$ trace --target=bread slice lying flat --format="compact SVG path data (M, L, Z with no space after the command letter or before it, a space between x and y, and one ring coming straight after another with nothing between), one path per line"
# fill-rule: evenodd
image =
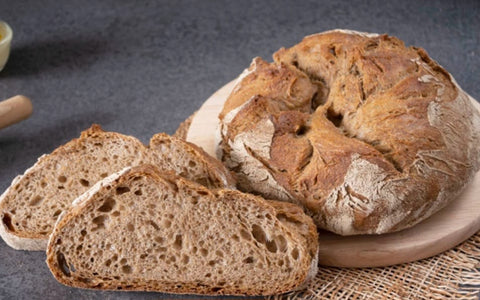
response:
M318 248L317 232L312 220L299 207L287 203L267 201L259 197L233 190L219 189L212 191L200 185L170 173L165 173L152 166L144 165L119 172L98 183L90 190L78 198L68 212L61 216L49 240L47 251L47 264L57 280L64 284L76 287L98 289L158 291L172 293L265 295L287 292L300 286L316 273L317 267L316 257Z
M16 249L33 250L45 250L48 238L59 215L71 205L72 201L100 180L129 166L133 166L145 163L152 163L165 170L171 170L186 177L212 188L234 186L234 180L221 163L210 157L196 146L165 134L157 134L151 140L151 147L146 147L136 138L112 132L105 132L98 125L94 125L89 129L82 132L80 138L73 140L58 148L50 154L42 156L34 166L26 171L22 176L15 178L11 185L0 198L0 235L8 245Z

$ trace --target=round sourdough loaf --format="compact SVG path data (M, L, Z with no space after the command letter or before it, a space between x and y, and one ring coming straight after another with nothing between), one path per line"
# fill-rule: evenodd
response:
M273 198L298 203L309 211L319 227L343 235L388 233L413 226L442 208L459 194L479 168L480 115L471 103L472 99L459 87L451 75L429 57L423 48L407 47L396 37L342 30L335 30L305 37L302 42L288 49L282 48L274 54L274 63L268 63L256 57L250 67L241 74L219 117L218 156L237 174L240 189Z

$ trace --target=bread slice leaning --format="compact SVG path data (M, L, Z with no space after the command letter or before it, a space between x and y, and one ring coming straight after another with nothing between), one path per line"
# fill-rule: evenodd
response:
M47 251L47 264L57 280L66 285L83 288L117 290L135 290L177 293L249 295L268 295L286 292L300 286L316 273L318 244L316 228L310 218L297 206L285 203L267 201L259 197L232 190L219 189L212 191L200 185L170 173L166 173L153 166L145 165L124 170L96 184L91 190L79 197L69 211L60 218L49 240Z
M181 176L210 188L219 188L224 187L235 188L235 179L222 163L208 154L201 148L192 143L186 141L180 138L170 136L164 133L160 133L153 136L150 142L150 148L152 157L150 161L152 164L163 167L163 169L170 170Z
M113 132L104 132L99 125L95 125L80 134L80 138L73 140L58 148L50 154L40 157L37 163L22 175L14 179L11 185L0 198L0 235L8 245L16 249L31 250L45 250L48 238L59 215L69 207L73 200L86 191L98 181L129 166L133 166L145 163L152 163L165 170L170 170L212 188L221 187L234 187L234 181L230 174L221 163L213 159L193 145L179 139L163 134L156 134L151 141L151 147L144 146L140 141L133 137Z

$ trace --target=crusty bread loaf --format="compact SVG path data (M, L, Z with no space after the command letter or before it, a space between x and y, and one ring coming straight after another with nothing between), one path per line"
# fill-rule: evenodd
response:
M0 234L7 244L16 249L33 250L45 250L47 240L60 213L67 209L73 200L88 189L95 183L113 173L119 171L128 166L138 165L144 163L152 163L166 170L171 170L183 176L212 188L221 187L234 187L234 180L221 163L210 157L196 146L176 138L161 134L155 135L151 140L151 148L145 146L135 138L112 132L105 132L97 125L93 125L91 128L81 133L81 136L58 148L50 154L42 156L34 166L26 171L24 175L15 178L11 185L0 198L0 213L1 219Z
M90 190L78 198L67 212L60 217L50 238L47 249L47 264L57 280L64 284L76 287L98 289L158 291L172 293L268 295L286 292L298 287L315 274L317 269L318 236L313 221L297 206L287 203L266 201L259 197L232 190L219 189L213 191L171 173L166 173L153 166L145 165L124 170L98 183Z
M302 42L288 49L281 49L274 54L274 63L268 63L257 57L239 78L220 115L220 135L219 154L228 167L237 174L239 188L269 197L299 203L310 211L319 227L344 235L387 233L407 228L427 218L453 200L472 179L480 164L480 114L471 104L472 99L458 86L450 74L429 57L423 48L405 47L402 41L392 36L335 30L306 37Z

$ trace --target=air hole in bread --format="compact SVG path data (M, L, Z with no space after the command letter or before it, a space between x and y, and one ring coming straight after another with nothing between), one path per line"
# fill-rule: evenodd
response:
M204 186L209 186L209 180L206 178L198 178L194 180L196 181L196 182Z
M263 244L265 244L266 240L266 235L263 229L258 225L254 224L253 226L252 224L252 234L255 240L260 243Z
M216 263L216 261L212 260L211 259L208 263L209 266L214 266Z
M251 256L250 256L243 260L244 263L249 264L253 263L254 262L254 258Z
M116 202L113 198L109 197L104 202L98 209L98 211L103 212L110 212L114 207L116 203Z
M182 248L182 235L178 234L178 236L177 234L173 245L174 249L179 250Z
M127 230L131 232L135 231L134 230L134 225L132 223L128 223L127 226Z
M232 239L236 242L238 242L240 240L238 235L234 234L233 236L232 234Z
M302 136L306 134L309 130L309 127L304 125L298 125L300 126L296 126L295 131L295 135L298 136Z
M328 50L330 53L331 54L335 57L337 56L336 49L335 45L330 45L328 49Z
M120 214L120 212L118 211L114 211L112 214L113 217L118 217Z
M154 239L157 243L162 244L164 243L165 239L162 237L155 237Z
M220 257L224 257L224 253L220 250L216 250L215 254Z
M246 230L242 228L241 230L240 228L240 235L243 239L247 240L251 240L251 236Z
M63 176L59 176L58 178L58 181L61 183L65 183L67 179L66 177L62 175Z
M44 188L47 186L47 183L44 181L41 181L40 185L43 189Z
M188 164L190 168L191 166L193 169L196 165L196 163L194 161L190 160Z
M108 216L102 215L95 217L91 222L98 226L94 228L91 230L94 231L105 227L105 223L108 219Z
M184 264L188 264L189 260L189 256L184 254L182 257L182 263Z
M169 220L164 219L162 222L162 227L166 228L167 229L171 227L171 221Z
M88 233L87 232L84 228L82 231L81 229L81 235L84 236Z
M62 252L59 252L57 255L57 263L61 272L66 276L69 277L71 276L71 273L67 263L64 256Z
M207 275L206 273L204 277L209 278L213 275L211 273L207 273Z
M120 264L125 265L127 263L127 259L126 258L122 258L120 261Z
M101 176L99 177L104 178L108 176L108 173L103 173L99 175Z
M200 195L208 195L209 193L208 192L203 190L200 190L196 192Z
M82 186L87 187L90 185L89 181L84 179L80 179L79 181Z
M200 250L200 254L204 257L206 257L208 254L208 250L204 248L201 248Z
M194 205L198 204L198 197L194 196L191 196L190 198L190 202Z
M35 206L41 203L43 199L44 198L38 195L37 195L35 196L34 196L32 200L29 203L30 206Z
M276 253L277 251L277 246L275 240L270 240L272 241L266 241L266 246L269 251L273 253Z
M116 190L116 194L119 195L126 193L130 191L130 188L126 187L117 187Z
M326 116L329 121L334 124L335 127L340 127L343 119L343 115L340 115L342 114L335 112L331 107L327 109Z
M276 239L277 245L278 247L281 252L285 252L287 249L287 241L283 235L277 235L275 241Z
M6 213L5 213L2 219L3 224L4 224L9 231L13 232L15 231L13 226L10 214Z
M150 225L156 229L154 230L158 230L160 229L158 225L153 221L149 220L148 223Z
M291 253L292 258L296 260L299 258L299 250L296 248L294 248Z
M55 211L53 215L53 219L54 218L58 217L61 213L62 211L59 209Z
M133 193L138 196L141 196L142 194L142 190L140 189L137 190Z

